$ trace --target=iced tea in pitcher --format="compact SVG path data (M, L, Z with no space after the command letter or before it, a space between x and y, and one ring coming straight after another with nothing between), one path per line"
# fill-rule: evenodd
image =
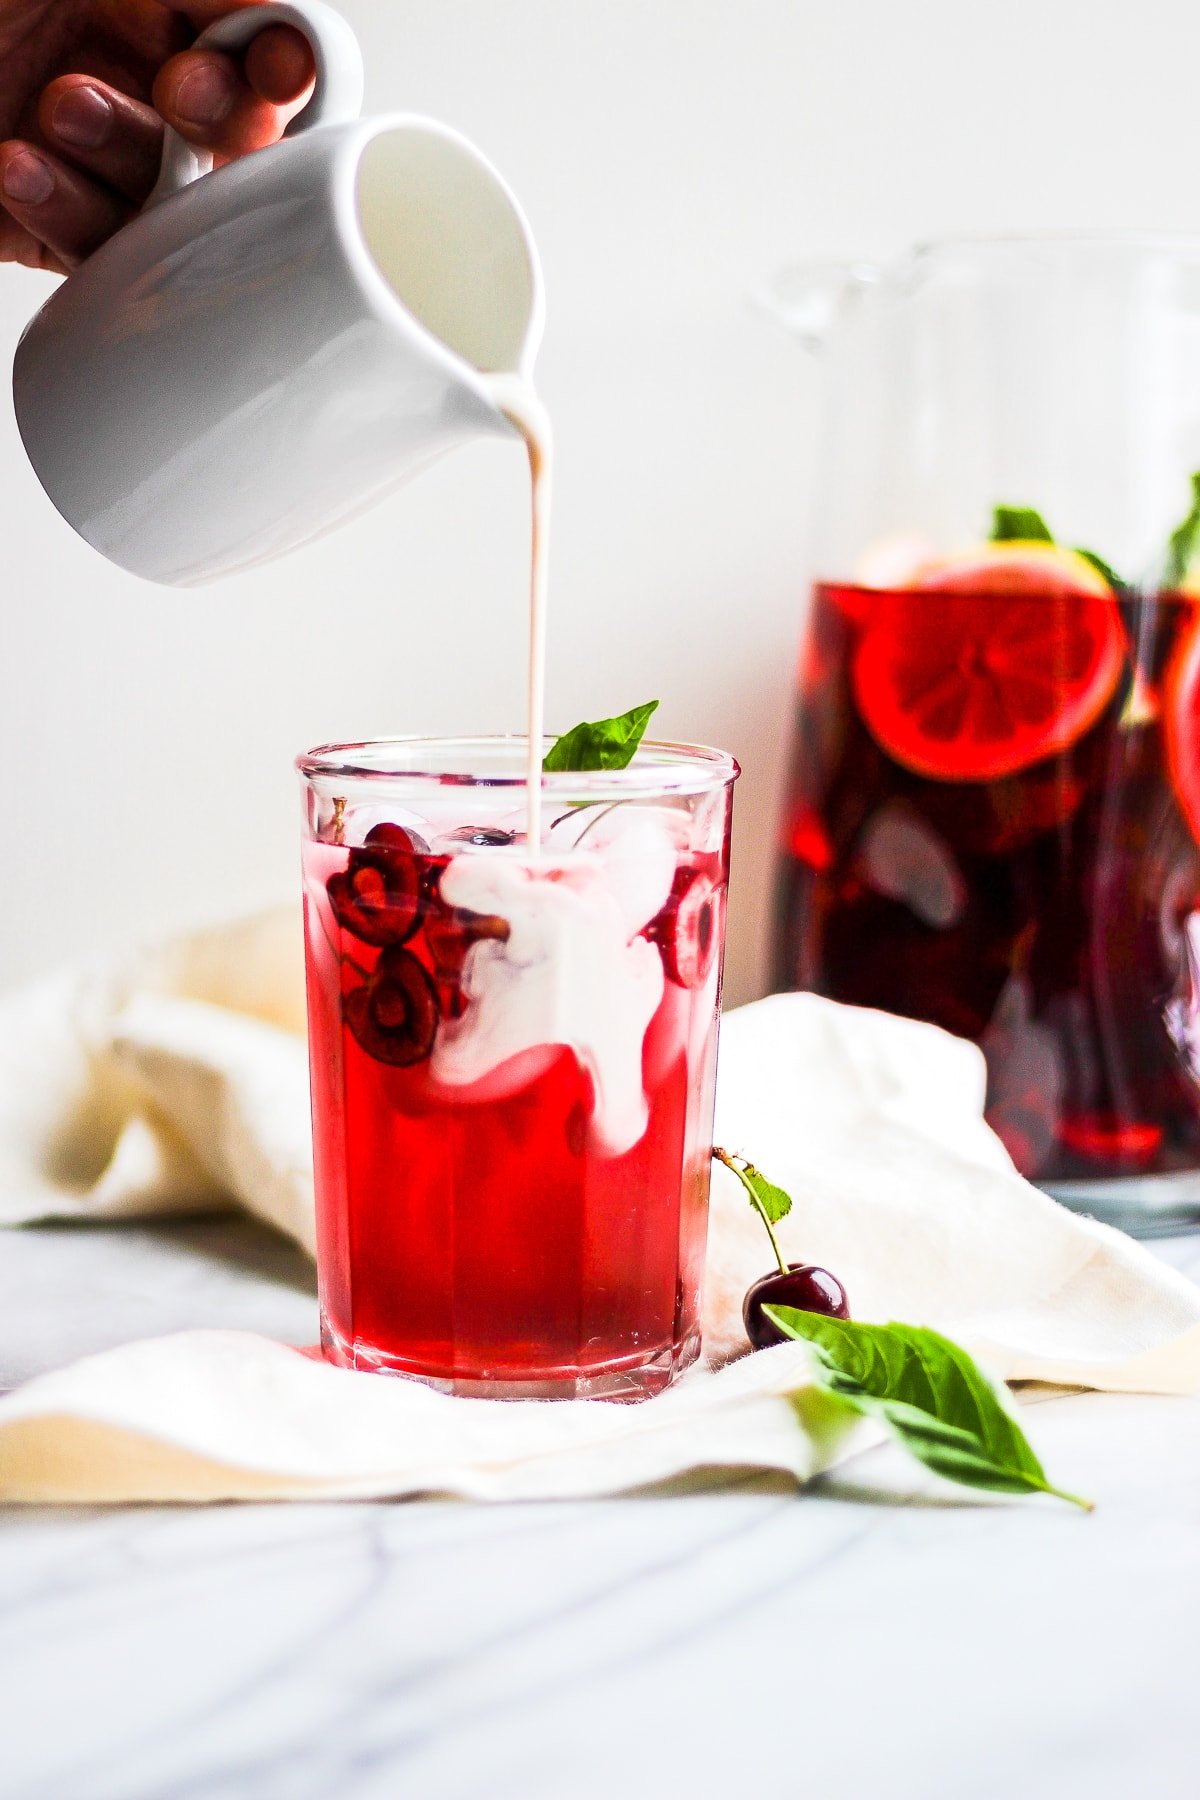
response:
M1120 240L1028 240L952 244L917 253L893 276L855 272L826 320L834 403L816 553L820 570L801 643L796 721L778 894L775 982L926 1020L980 1043L987 1060L987 1116L1021 1171L1084 1209L1152 1230L1200 1215L1200 479L1187 512L1187 470L1200 462L1200 251Z
M1200 1155L1200 1125L1190 1053L1192 968L1200 969L1200 756L1200 602L1185 593L1141 595L1116 587L1076 552L1019 541L915 571L910 587L818 584L799 680L798 734L781 899L780 981L927 1020L981 1042L989 1061L988 1117L1023 1172L1048 1179L1189 1168Z

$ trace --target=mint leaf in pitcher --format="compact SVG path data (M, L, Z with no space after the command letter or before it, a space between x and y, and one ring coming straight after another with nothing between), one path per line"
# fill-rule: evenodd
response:
M1055 543L1057 542L1041 514L1035 508L997 504L993 507L993 521L989 539L993 543L1017 541ZM1125 584L1109 563L1095 552L1081 546L1074 546L1075 553L1095 569L1115 592L1123 588Z
M622 769L631 762L641 742L650 718L660 703L655 699L614 718L579 724L558 739L545 756L542 767L546 773L579 772Z
M911 1454L941 1477L975 1488L1006 1493L1046 1493L1091 1511L1092 1503L1051 1484L1000 1390L960 1346L930 1329L900 1324L869 1325L779 1306L766 1309L782 1331L813 1348L816 1373L822 1386L850 1411L880 1419Z
M1077 547L1076 554L1091 565L1109 585L1115 592L1125 586L1121 579L1112 566L1096 553L1090 550Z
M1035 509L997 504L993 510L993 522L990 538L991 542L1019 541L1041 541L1053 543L1054 539L1043 518Z
M1192 504L1187 514L1169 538L1163 573L1163 585L1167 588L1178 588L1186 579L1190 568L1200 549L1200 470L1190 477L1193 493Z

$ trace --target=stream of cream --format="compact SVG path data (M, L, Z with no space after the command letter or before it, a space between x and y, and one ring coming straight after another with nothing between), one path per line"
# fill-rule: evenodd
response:
M507 937L476 942L467 955L462 984L471 1004L462 1019L444 1025L432 1054L435 1080L496 1098L495 1076L526 1082L532 1057L558 1045L570 1047L591 1077L594 1099L592 1138L608 1154L622 1154L638 1141L647 1123L641 1059L646 1032L664 993L664 974L658 949L641 934L670 894L676 851L662 820L620 808L593 827L587 855L572 854L543 844L542 774L552 436L548 414L526 379L512 373L485 376L485 392L525 442L531 481L531 528L525 853L470 851L455 855L440 879L443 897L454 907L507 920Z
M542 786L545 692L546 630L548 583L549 523L551 497L552 437L549 415L528 381L516 374L487 375L484 384L490 398L523 438L528 454L531 490L530 612L528 654L527 731L527 841L530 852L536 854L541 846Z

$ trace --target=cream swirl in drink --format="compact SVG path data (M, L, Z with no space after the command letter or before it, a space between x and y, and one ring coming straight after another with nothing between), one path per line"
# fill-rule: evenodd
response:
M483 386L491 399L525 441L530 468L531 502L530 611L527 690L527 840L530 846L539 846L541 839L541 771L545 725L545 676L548 582L549 533L552 482L553 440L549 415L529 382L514 374L488 375Z
M670 898L676 867L675 847L664 823L634 812L625 828L587 854L545 855L534 864L481 850L455 856L440 880L441 897L453 907L479 915L500 917L508 924L507 936L482 938L467 952L461 977L467 1010L437 1038L431 1066L432 1078L452 1086L470 1086L507 1067L521 1075L530 1053L568 1047L592 1080L593 1106L588 1133L598 1149L617 1156L631 1148L646 1129L648 1113L641 1072L645 1034L662 998L665 979L661 954L643 934Z

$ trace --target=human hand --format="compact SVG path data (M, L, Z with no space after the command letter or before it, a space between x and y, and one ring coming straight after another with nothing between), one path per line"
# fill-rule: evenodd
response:
M225 160L275 141L312 86L314 62L305 36L287 25L264 28L241 56L187 48L206 24L255 0L0 0L0 203L0 260L66 273L138 211L158 177L164 120L190 141Z

